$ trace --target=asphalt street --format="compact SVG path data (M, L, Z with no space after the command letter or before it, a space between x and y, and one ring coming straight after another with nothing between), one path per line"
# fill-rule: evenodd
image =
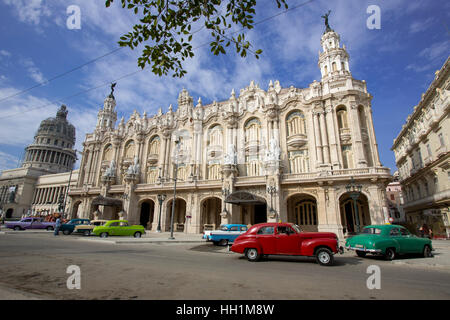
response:
M209 243L168 243L115 244L98 241L83 241L82 236L73 235L56 237L50 232L31 234L20 232L16 234L0 234L0 264L2 271L0 279L0 299L21 298L20 293L36 299L220 299L254 299L261 300L284 299L450 299L450 270L394 264L377 257L359 258L351 253L336 257L336 266L324 267L317 264L313 258L272 256L257 263L249 262L241 255L230 252L224 247L216 247ZM366 272L370 265L379 266L381 274L381 289L367 289L367 279L372 275ZM67 279L72 275L66 271L70 265L79 266L81 274L81 289L67 289Z

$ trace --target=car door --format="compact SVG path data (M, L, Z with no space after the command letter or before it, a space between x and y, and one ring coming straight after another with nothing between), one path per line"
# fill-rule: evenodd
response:
M276 250L278 254L294 255L300 253L299 247L299 238L297 233L289 226L278 226L276 230L276 236L275 234L276 242Z
M117 226L118 231L118 234L116 235L127 236L125 235L130 235L132 231L127 222L120 222L118 228Z
M419 252L421 253L423 248L420 248L420 251L417 244L417 239L405 228L400 228L400 232L402 240L402 243L404 247L404 251L408 253L415 253Z
M25 229L29 229L33 228L33 220L35 219L29 218L22 220L21 226Z
M119 222L113 222L108 226L108 230L107 230L110 235L119 235L120 231Z
M391 240L393 240L397 243L399 247L397 253L404 253L406 252L405 247L405 239L401 236L399 228L392 228L389 233Z
M274 231L275 233L275 229L274 226L263 226L257 231L256 238L261 247L264 254L277 254L276 249L275 236Z

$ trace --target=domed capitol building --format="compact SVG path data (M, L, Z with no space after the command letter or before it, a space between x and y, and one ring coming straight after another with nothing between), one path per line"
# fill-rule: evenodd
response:
M253 81L238 92L232 91L228 100L204 105L200 99L196 102L185 88L179 93L177 109L170 106L165 115L161 109L152 117L134 111L127 121L123 117L117 125L116 101L114 95L114 85L98 115L97 125L92 133L86 135L79 173L75 187L70 189L71 205L69 210L71 217L120 219L127 219L132 223L145 225L149 230L156 230L159 222L163 231L169 231L172 209L174 203L174 231L192 233L213 229L224 223L237 223L252 224L268 221L289 221L297 224L305 231L332 231L340 237L355 232L364 225L386 223L388 216L385 198L385 189L391 178L389 169L381 165L372 117L371 98L365 82L352 78L347 50L340 42L340 36L328 26L321 39L318 64L322 77L320 82L314 81L306 88L283 88L279 81L270 81L266 91ZM36 158L38 149L30 146L27 160L31 163ZM74 153L62 152L71 162ZM70 138L64 142L72 144Z
M55 117L51 117L42 121L33 139L33 143L26 147L21 168L5 170L0 175L0 203L1 209L5 214L5 218L17 219L25 215L35 215L46 216L58 211L59 207L70 207L70 200L67 194L68 188L77 181L78 170L72 170L76 160L76 152L73 148L75 144L75 127L67 121L68 110L66 106L62 105L57 112Z

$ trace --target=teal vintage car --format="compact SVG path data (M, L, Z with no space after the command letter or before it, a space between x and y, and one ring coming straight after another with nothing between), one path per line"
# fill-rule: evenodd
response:
M110 220L103 225L95 227L92 232L95 235L105 238L109 236L133 236L139 239L145 232L145 228L141 225L129 225L128 220Z
M400 254L409 254L418 253L426 257L431 257L433 249L431 240L426 238L420 238L411 234L404 226L387 224L385 225L371 225L364 227L362 233L346 240L346 244L345 246L347 250L354 250L359 257L365 257L367 253L378 255L383 255L388 260L392 260Z

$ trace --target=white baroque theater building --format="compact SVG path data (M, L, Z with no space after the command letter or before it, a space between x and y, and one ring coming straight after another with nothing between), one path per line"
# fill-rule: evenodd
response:
M162 231L169 231L176 178L176 196L174 214L174 231L196 233L227 223L253 224L268 221L290 221L309 231L334 231L340 238L355 231L358 220L360 226L385 223L387 218L385 188L391 179L390 170L380 164L372 117L371 98L364 81L353 79L345 46L341 47L339 34L328 28L321 38L321 50L318 63L322 75L321 82L314 81L306 88L283 88L278 81L270 82L266 91L253 82L237 93L233 90L228 100L204 105L199 98L197 104L184 88L179 95L176 111L171 105L164 115L160 109L156 115L151 117L134 112L126 122L123 117L117 126L116 102L112 90L98 114L98 122L94 132L86 135L77 185L69 193L72 198L71 217L95 217L128 219L132 223L142 224L155 231L161 214ZM346 187L352 179L362 188L355 204ZM158 195L166 195L164 201L158 201Z

